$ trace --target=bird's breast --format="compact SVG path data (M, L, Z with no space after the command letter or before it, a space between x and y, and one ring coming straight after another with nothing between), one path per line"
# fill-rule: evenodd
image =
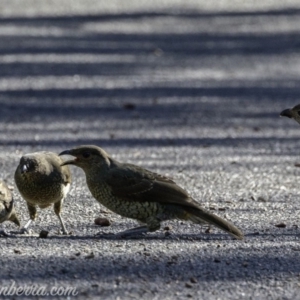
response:
M28 202L32 204L43 205L54 203L64 198L69 188L69 185L67 186L64 185L63 181L49 180L41 181L43 180L35 180L28 178L18 178L16 181L17 186L23 198Z
M112 193L111 189L107 184L99 182L95 182L90 180L91 181L87 181L90 190L94 198L103 205L112 211L122 216L139 220L144 220L151 216L156 215L162 214L164 209L163 205L159 203L155 202L150 202L144 201L144 202L122 198L116 196Z

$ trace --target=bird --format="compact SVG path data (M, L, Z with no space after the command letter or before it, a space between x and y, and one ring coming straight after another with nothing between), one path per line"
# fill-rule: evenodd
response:
M18 226L20 227L21 224L15 211L13 198L12 194L7 185L4 181L0 180L0 223L2 223L5 221L10 221L14 223ZM9 234L3 229L1 230L0 231L0 235L9 236Z
M190 196L187 191L176 184L173 180L169 178L136 165L125 163L121 163L114 159L100 147L92 145L85 145L63 151L58 155L70 155L75 157L75 159L67 160L61 165L74 165L84 170L88 187L93 197L104 206L114 212L122 216L136 220L144 225L126 230L117 234L121 237L129 237L155 231L160 228L161 222L173 219L188 220L200 224L208 223L216 226L232 235L237 239L243 239L243 232L231 223L215 215L201 207L199 203Z
M29 153L22 156L14 174L15 183L21 195L26 202L30 218L26 225L21 229L22 233L28 232L28 229L31 224L37 218L37 206L43 209L54 205L54 213L58 216L61 226L63 234L68 234L61 215L62 207L63 202L69 191L71 183L71 174L68 166L60 166L63 162L62 158L55 153L46 151L38 151L40 152Z
M287 109L283 110L280 114L280 116L283 116L293 119L300 124L300 104L297 105L292 108Z

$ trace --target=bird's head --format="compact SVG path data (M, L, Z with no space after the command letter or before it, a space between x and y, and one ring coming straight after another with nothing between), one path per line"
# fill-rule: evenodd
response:
M283 116L294 119L294 120L300 124L300 104L290 109L286 109L281 112L280 115L281 116Z
M19 165L19 169L21 174L23 175L27 175L31 173L35 172L38 167L39 164L38 159L31 155L25 155L21 157Z
M61 164L61 166L68 165L75 165L83 169L83 170L87 170L95 166L102 167L111 165L110 164L110 158L108 154L102 149L99 147L92 145L83 145L85 146L80 146L72 149L66 150L60 153L59 156L64 155L70 155L75 157L75 159L69 160L66 161Z
M52 152L44 151L37 151L39 152L30 153L23 155L20 160L19 164L16 171L20 176L29 178L37 180L37 178L46 177L50 176L53 172L60 172L60 165L63 161L58 155Z

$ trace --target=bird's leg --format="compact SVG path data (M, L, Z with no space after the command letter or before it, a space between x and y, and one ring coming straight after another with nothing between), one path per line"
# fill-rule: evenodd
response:
M33 221L31 218L20 230L21 235L22 234L27 233L29 233L28 229L31 224Z
M68 235L68 233L64 224L63 220L60 215L59 213L58 215L57 215L61 224L62 230L64 235Z
M21 234L28 233L28 229L32 222L36 219L37 215L37 210L35 205L31 205L31 204L27 202L27 207L29 212L30 220L25 224L26 225L22 227L20 231Z
M62 219L60 214L62 206L63 200L59 200L61 201L55 203L54 205L54 209L55 213L58 217L61 224L62 230L64 235L68 235L68 233L64 224L63 219Z

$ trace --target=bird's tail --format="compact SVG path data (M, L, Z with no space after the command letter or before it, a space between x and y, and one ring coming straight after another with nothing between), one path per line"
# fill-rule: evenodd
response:
M187 212L186 218L191 221L199 224L208 223L214 225L219 228L227 232L233 236L237 239L242 240L244 236L243 232L234 225L228 221L209 212L199 207L200 208L192 207L187 207L185 208L186 214Z

